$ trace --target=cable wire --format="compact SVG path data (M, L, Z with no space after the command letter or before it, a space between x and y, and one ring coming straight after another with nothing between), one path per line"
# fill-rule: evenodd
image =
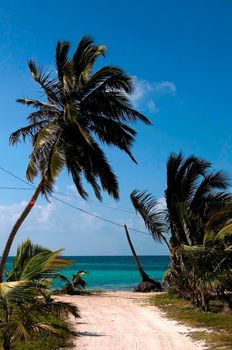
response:
M59 202L60 202L74 209L101 220L114 225L120 227L124 228L124 225L118 223L102 217L98 215L92 213L78 207L66 202L63 200L59 198L52 195L50 195L51 197L52 198ZM11 172L0 166L0 170L4 171L5 172L18 180L30 186L32 188L30 189L35 189L35 186L24 180ZM143 231L135 229L128 227L129 230L132 231L145 234L148 235L151 233Z
M87 200L88 203L94 205L101 207L109 208L112 209L126 212L134 214L136 214L134 210L129 208L121 207L116 207L109 205L105 204L97 203L91 200ZM32 188L30 189L35 189L35 186L28 182L17 176L11 172L0 166L0 170L1 170L12 176L18 180L26 184ZM15 190L30 190L27 188L7 187L2 186L0 189ZM54 193L71 198L71 197L76 199L76 196L71 194L63 193L58 191L54 191Z

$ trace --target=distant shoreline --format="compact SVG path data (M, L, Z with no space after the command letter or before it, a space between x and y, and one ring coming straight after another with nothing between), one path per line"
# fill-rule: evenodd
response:
M61 256L68 257L132 257L133 259L133 256L131 255L63 255ZM138 257L169 257L169 255L168 254L162 255L157 255L153 254L155 255L138 255ZM13 258L16 256L14 255L10 255L9 258Z

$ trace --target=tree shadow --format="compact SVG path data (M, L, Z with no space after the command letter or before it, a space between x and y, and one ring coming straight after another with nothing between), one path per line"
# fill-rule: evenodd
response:
M96 337L105 336L104 334L100 334L95 332L83 332L73 331L72 333L73 335L78 337L85 336Z

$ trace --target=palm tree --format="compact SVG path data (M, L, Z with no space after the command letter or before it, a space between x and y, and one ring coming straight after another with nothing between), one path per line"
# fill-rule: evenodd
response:
M229 188L230 183L226 174L221 171L208 172L212 165L209 162L191 155L185 161L182 155L171 154L167 163L167 188L165 192L169 225L174 245L185 244L191 245L203 242L204 232L204 227L211 217L231 201L232 195L224 191Z
M78 192L84 199L88 198L82 182L83 177L90 183L97 198L101 200L101 190L106 191L115 199L119 199L119 192L117 179L99 143L110 146L114 146L127 153L132 160L136 162L131 152L131 147L135 139L136 131L128 125L139 120L150 126L150 121L143 115L132 108L128 96L133 93L133 81L122 69L112 66L106 66L93 73L94 63L98 57L105 54L105 46L95 45L89 37L85 36L80 42L72 58L68 57L70 43L66 41L56 43L56 73L46 73L31 60L28 63L33 78L39 85L46 97L46 101L24 98L17 101L36 110L27 116L28 125L18 130L11 135L10 140L11 144L16 144L21 138L25 141L28 136L32 142L33 147L26 174L28 181L33 181L36 176L40 174L41 180L30 201L11 231L4 249L0 266L0 281L1 281L6 261L15 235L32 208L40 193L47 195L52 192L53 185L58 175L65 166L71 175Z
M227 299L225 291L228 286L228 292L231 288L232 282L232 261L231 257L232 245L232 223L228 223L217 232L210 230L210 231L206 229L202 245L195 245L191 246L185 245L181 245L179 249L183 259L185 267L188 266L189 274L195 277L192 280L196 281L192 287L197 292L200 297L202 311L209 311L209 298L212 293L218 290L224 300Z
M228 177L222 172L209 172L211 164L206 161L193 156L189 157L185 160L181 154L169 156L167 164L167 187L165 193L166 205L165 209L160 208L159 202L150 194L136 190L131 195L131 199L136 211L140 213L148 230L156 241L165 241L170 248L171 260L171 266L164 276L164 280L177 290L182 297L191 296L194 303L195 295L199 301L198 294L201 295L202 308L207 310L207 298L210 287L221 275L221 271L231 271L228 266L221 270L213 270L208 268L210 263L214 266L210 260L212 257L212 251L210 252L206 265L205 256L201 256L202 260L198 265L192 252L198 250L204 250L204 244L210 244L206 237L206 232L223 232L223 227L231 222L232 204L232 195L225 191L229 185ZM188 260L183 253L183 249L190 254ZM224 250L221 244L217 248L217 253ZM168 236L170 236L170 247L167 241ZM214 263L218 260L214 258ZM215 250L215 244L212 249ZM194 293L198 290L200 293ZM223 259L224 264L227 262ZM225 286L225 278L223 282Z
M142 282L151 282L151 280L144 270L141 265L138 257L135 250L130 237L128 229L126 225L124 225L124 227L126 235L128 242L129 245L133 256L137 267L140 275L141 277Z
M15 282L6 282L0 283L0 341L2 341L3 350L9 350L12 348L12 344L17 341L25 341L45 331L46 332L52 333L57 336L61 336L61 330L58 322L56 323L55 319L58 321L62 315L67 316L70 312L75 317L80 317L78 310L75 305L61 302L55 300L49 296L45 297L44 295L39 293L39 289L34 286L30 281L17 281Z
M167 163L167 187L165 191L166 209L160 208L159 202L150 194L145 192L136 190L132 192L131 197L132 202L137 212L139 212L143 219L147 228L155 240L160 241L165 241L168 246L170 245L171 259L172 265L175 265L175 248L183 244L191 246L195 244L202 244L204 236L204 230L211 217L212 217L220 210L226 207L232 200L232 195L225 191L229 186L229 181L226 175L222 171L214 172L209 172L210 163L194 156L191 156L184 160L182 154L171 154ZM170 233L170 244L166 241Z
M62 249L52 251L39 245L34 244L28 239L21 243L17 248L16 256L12 262L12 266L10 270L6 275L6 282L15 281L25 280L32 281L45 281L46 283L54 278L62 278L59 273L60 270L68 267L75 262L71 260L64 259L60 256L63 251Z
M60 269L68 266L73 262L58 257L62 250L51 251L38 245L33 245L28 239L18 247L16 256L13 262L12 267L8 274L6 282L0 283L0 337L2 344L4 350L10 350L13 343L17 341L24 341L31 338L44 331L60 336L61 334L59 326L59 321L62 315L67 317L70 312L75 318L80 317L78 309L75 305L55 300L52 296L49 288L52 278L57 276Z

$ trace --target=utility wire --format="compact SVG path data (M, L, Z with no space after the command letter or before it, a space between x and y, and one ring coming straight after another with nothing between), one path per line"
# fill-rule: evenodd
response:
M109 205L98 203L88 200L86 201L91 205L112 209L124 212L127 212L132 214L136 214L134 210L127 208L129 209L124 209L121 207L116 207ZM19 187L14 187L0 186L0 190L27 190L31 191L35 189L35 187L31 188ZM77 196L66 193L59 192L57 191L52 192L69 198L73 198L78 199Z
M59 202L64 204L74 209L84 213L88 215L99 219L108 223L110 223L116 226L124 228L124 225L118 223L107 219L92 213L78 207L66 202L63 200L52 195L50 195L51 197L52 198ZM24 180L7 170L0 166L0 170L4 171L5 172L11 176L28 185L33 189L35 189L35 186ZM142 233L147 235L151 235L147 232L135 229L128 227L128 229L135 232Z
M107 219L97 215L89 212L73 205L64 201L63 200L52 195L50 195L51 197L57 201L58 201L72 208L82 212L96 218L101 219L101 220L112 224L116 226L124 228L124 225ZM148 232L142 231L136 229L130 228L128 227L129 230L145 234L150 235Z
M0 190L30 190L30 191L34 189L35 188L25 188L21 187L23 188L17 187L12 187L0 186Z
M27 188L8 187L1 186L0 189L13 190L30 190L35 189L35 186L19 177L2 167L0 165L0 170L1 170L15 178L20 181L26 184L31 187L31 189ZM109 208L117 210L135 214L135 212L133 209L122 207L116 207L109 205L98 203L95 202L91 200L86 201L90 204L95 205L101 207ZM77 199L77 197L75 195L54 191L56 194L68 197Z
M114 206L109 204L105 204L99 203L95 201L91 200L87 200L87 202L93 205L101 206L104 207L114 209L131 213L135 214L135 211L132 209L124 207L118 206ZM58 191L54 191L54 193L64 196L77 199L77 196L71 194L59 192ZM84 200L83 198L82 200Z
M15 178L20 181L24 183L33 188L35 188L35 186L26 181L21 178L17 176L11 172L0 166L0 170L1 170Z

